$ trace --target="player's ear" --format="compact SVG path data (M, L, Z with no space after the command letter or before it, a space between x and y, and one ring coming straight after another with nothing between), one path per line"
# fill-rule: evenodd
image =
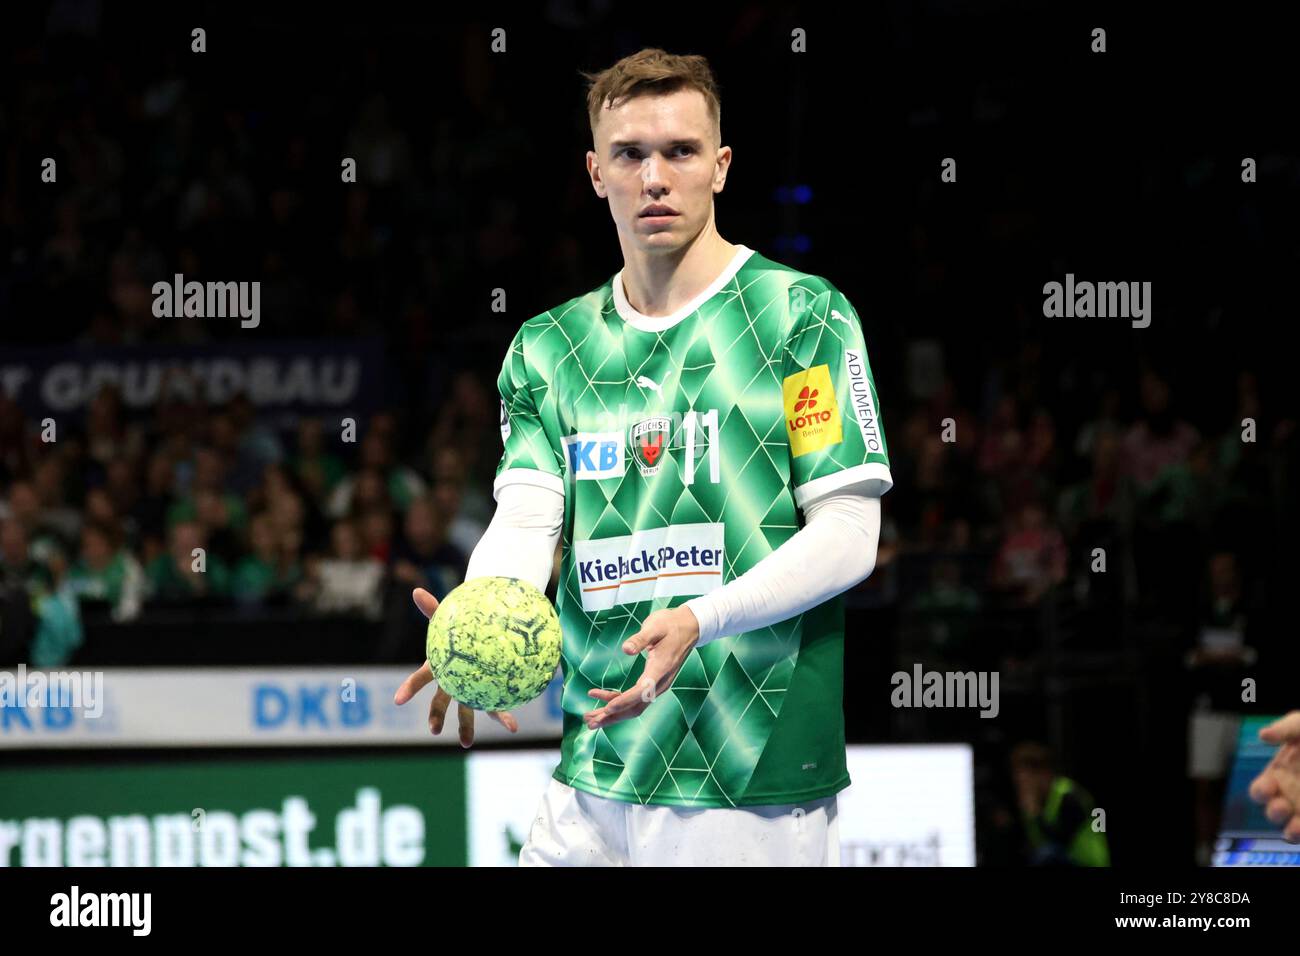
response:
M728 146L723 146L717 152L713 190L715 194L723 191L732 156L732 149Z
M602 178L597 155L593 150L588 150L586 154L586 165L593 187L599 198L606 198L606 189Z

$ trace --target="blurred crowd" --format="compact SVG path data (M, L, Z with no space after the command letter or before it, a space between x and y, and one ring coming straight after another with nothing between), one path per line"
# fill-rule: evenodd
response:
M495 402L474 375L457 377L454 397L413 441L402 441L397 412L373 414L356 434L341 424L304 417L291 435L261 425L248 401L240 398L221 408L197 409L176 401L161 405L146 420L130 421L115 390L105 385L92 402L83 422L46 443L9 400L0 400L0 584L12 604L23 593L36 611L30 661L47 667L64 662L79 643L78 605L122 623L154 606L295 607L307 614L352 614L373 620L383 615L388 582L427 588L440 597L463 579L467 558L491 517L491 479L498 449L483 446L497 440Z
M103 386L80 421L67 423L50 443L10 400L0 398L0 585L28 593L50 619L33 649L33 661L58 664L76 645L75 633L66 626L69 596L124 622L156 603L294 606L311 613L353 613L377 620L389 579L444 594L462 579L468 556L492 515L491 479L499 453L495 392L475 372L458 373L427 425L392 409L371 416L354 429L308 416L287 433L265 424L245 397L213 409L170 400L143 416L128 415L115 389ZM1118 391L1102 394L1095 416L1062 441L1052 412L1002 396L987 414L974 415L948 387L913 408L885 405L897 488L887 497L880 563L867 588L889 590L892 565L902 557L930 556L928 580L891 598L921 619L941 620L948 647L960 658L961 638L988 607L1033 607L1050 594L1093 605L1153 607L1170 619L1190 612L1211 636L1193 648L1197 663L1255 654L1245 628L1262 595L1247 556L1261 554L1288 488L1284 448L1293 424L1285 421L1245 442L1240 428L1206 436L1176 413L1169 384L1150 370L1141 378L1139 414L1123 421ZM1238 419L1261 418L1256 382L1246 373L1238 381ZM932 423L951 421L951 441Z
M985 409L966 409L951 388L940 388L932 399L892 416L891 451L896 458L896 490L888 499L887 519L907 549L956 558L975 550L988 558L987 573L965 582L960 562L935 560L930 585L912 600L913 607L976 612L984 603L1031 607L1053 592L1101 605L1159 608L1176 620L1199 599L1225 620L1233 617L1220 603L1229 592L1242 615L1251 601L1258 602L1264 558L1272 549L1274 524L1292 507L1289 499L1294 473L1294 419L1275 420L1264 411L1256 377L1248 371L1238 374L1236 412L1219 432L1200 429L1180 415L1172 387L1162 373L1149 368L1139 376L1134 412L1122 413L1123 396L1116 386L1103 391L1092 414L1083 416L1074 431L1061 434L1060 412L1000 395ZM945 440L944 421L951 421L953 438Z

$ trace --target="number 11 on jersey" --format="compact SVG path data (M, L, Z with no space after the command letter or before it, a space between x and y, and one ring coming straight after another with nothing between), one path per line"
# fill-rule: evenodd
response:
M720 482L720 444L718 440L718 410L714 408L699 416L699 420L708 431L709 481L716 484ZM694 483L696 460L697 413L693 408L685 414L683 421L685 436L684 484L689 485Z

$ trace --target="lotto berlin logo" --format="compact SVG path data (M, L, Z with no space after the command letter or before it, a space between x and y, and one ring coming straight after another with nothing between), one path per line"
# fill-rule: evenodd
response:
M841 442L842 437L836 392L828 364L821 364L785 377L782 383L782 401L786 419L792 457L797 457Z
M819 393L819 389L804 386L799 393L798 399L793 410L797 413L806 409L811 410L817 405L816 397Z

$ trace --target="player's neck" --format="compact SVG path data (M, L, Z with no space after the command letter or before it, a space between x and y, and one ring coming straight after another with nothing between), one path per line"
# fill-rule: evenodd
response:
M668 254L655 255L636 250L626 250L622 278L624 290L629 306L648 318L671 315L714 282L731 261L739 247L723 239L713 228L711 223L687 246Z

